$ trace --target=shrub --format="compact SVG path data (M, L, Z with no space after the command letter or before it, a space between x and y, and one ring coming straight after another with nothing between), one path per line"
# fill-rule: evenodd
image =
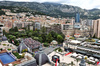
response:
M13 53L18 59L22 58L21 55L20 56L18 52L14 53Z
M86 39L87 42L95 42L95 40L93 39Z
M6 44L3 44L3 46L6 46Z
M12 47L12 45L9 46Z
M23 52L27 52L29 50L27 49L23 49L22 52L23 54Z
M23 53L21 57L24 58L25 54Z
M50 45L47 43L42 44L46 47L48 47Z
M10 49L9 47L8 51L12 50Z
M70 39L74 40L75 38L74 37L70 37Z

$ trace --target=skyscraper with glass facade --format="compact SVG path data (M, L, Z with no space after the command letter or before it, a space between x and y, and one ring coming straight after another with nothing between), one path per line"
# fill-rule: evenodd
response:
M75 22L76 23L80 23L80 13L76 13Z

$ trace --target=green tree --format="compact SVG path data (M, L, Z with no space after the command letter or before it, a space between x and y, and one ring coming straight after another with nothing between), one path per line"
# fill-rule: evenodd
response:
M43 40L42 37L39 37L39 40L42 44Z
M48 47L50 45L47 43L42 44L46 47Z
M43 34L46 33L46 28L43 26L41 29L41 30Z
M6 33L4 29L3 31L3 35L6 35Z
M28 25L28 30L30 30L30 25Z
M33 37L34 36L38 37L39 36L39 32L38 31L34 31L33 33Z
M38 37L34 37L34 40L39 40L39 38Z
M52 31L50 32L54 40L58 39L57 38L57 34L58 35L56 32Z
M31 31L28 35L28 37L31 37L32 35Z
M50 43L53 39L52 35L49 33L46 37L47 42L49 42Z
M46 42L46 34L41 34L41 36L43 40L42 42Z
M18 28L16 26L14 29L15 32L18 32Z
M63 37L60 35L57 36L57 41L60 43L64 42L63 41Z

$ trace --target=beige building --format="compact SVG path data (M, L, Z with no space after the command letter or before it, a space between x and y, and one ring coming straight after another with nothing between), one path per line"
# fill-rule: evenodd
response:
M100 19L96 19L98 20L94 20L93 23L93 37L95 34L95 37L100 38Z

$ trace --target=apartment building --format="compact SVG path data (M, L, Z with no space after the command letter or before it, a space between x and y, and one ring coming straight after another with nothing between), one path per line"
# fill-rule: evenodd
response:
M98 20L94 20L93 23L93 37L95 34L95 37L100 38L100 19L96 19Z

